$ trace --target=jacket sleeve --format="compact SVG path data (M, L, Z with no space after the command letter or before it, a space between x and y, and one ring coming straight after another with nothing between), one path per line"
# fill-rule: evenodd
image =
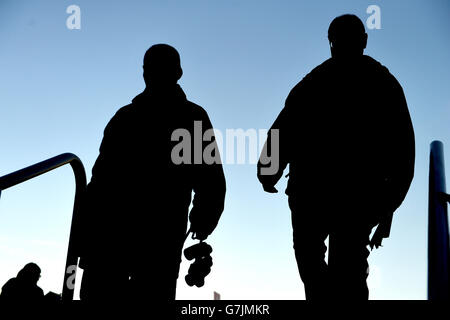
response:
M268 135L260 156L257 166L257 177L262 185L273 186L277 183L282 176L284 170L291 161L292 146L293 132L293 123L298 120L298 113L300 106L300 100L306 98L307 91L306 87L309 82L309 77L307 76L292 89L287 98L284 107L269 130Z
M389 185L388 189L390 193L390 209L394 212L401 204L406 196L412 181L414 175L415 155L415 139L414 132L406 100L402 88L396 79L393 76L390 87L392 100L389 106L392 110L391 123L391 128L390 163L387 172L387 180Z
M288 131L286 118L287 120L289 113L287 105L280 113L268 132L267 137L260 156L257 166L257 175L258 179L262 185L275 186L283 174L283 172L289 162L286 153L288 147L287 138L286 136Z
M107 190L118 188L114 185L118 179L117 175L121 173L115 170L116 163L120 163L121 151L121 144L124 143L123 138L119 133L120 122L122 117L120 109L113 118L109 122L105 128L103 138L99 150L99 154L93 167L91 179L87 187L85 206L85 211L95 212L93 207L101 205L102 202L107 202L105 198L109 196ZM115 175L110 173L115 171Z
M389 86L387 89L389 91L387 104L390 111L389 120L390 133L389 158L389 165L387 166L386 185L387 194L386 197L387 201L386 205L387 213L381 220L378 228L384 238L389 237L394 212L401 204L405 198L411 184L414 175L415 155L415 138L414 131L407 104L402 87L391 74L391 78L388 82Z
M204 158L201 164L193 164L193 192L194 190L193 205L189 217L191 224L191 231L195 233L201 233L206 236L212 233L216 227L223 211L224 207L226 188L226 184L218 147L214 135L210 134L211 141L203 142L202 149L203 157L206 153L214 155L215 162L207 163ZM203 110L202 121L203 132L208 131L212 133L212 126L208 116Z
M121 113L117 113L109 122L104 130L103 138L100 147L98 156L92 170L92 176L90 181L87 186L81 206L79 223L80 229L79 237L80 255L83 258L80 263L80 267L84 267L86 263L86 258L90 251L90 243L96 238L96 234L101 226L102 217L100 216L101 208L105 208L109 202L107 198L112 196L108 191L115 187L115 180L111 172L114 168L114 161L119 155L117 144L122 142L117 140L119 135L117 133L120 119L117 115Z
M90 184L96 184L97 180L102 181L112 180L113 178L110 173L114 166L114 163L120 161L119 159L122 155L120 151L122 146L125 142L122 135L119 134L121 120L124 116L124 113L121 108L114 116L105 127L103 137L99 150L99 155L97 158L92 170L92 176Z

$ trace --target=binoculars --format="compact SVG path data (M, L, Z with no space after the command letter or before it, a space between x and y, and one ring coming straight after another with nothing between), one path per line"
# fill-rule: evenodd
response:
M193 286L202 287L204 284L204 279L210 272L213 264L211 255L212 251L212 247L203 241L184 250L184 255L188 261L195 259L193 263L189 267L188 273L185 277L185 281L189 286Z

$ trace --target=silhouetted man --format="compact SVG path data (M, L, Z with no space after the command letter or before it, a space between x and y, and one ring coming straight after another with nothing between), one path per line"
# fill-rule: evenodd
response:
M163 43L151 47L146 53L144 59L143 74L146 85L145 90L133 99L132 103L120 109L110 121L105 129L99 155L93 168L91 181L88 187L82 224L84 232L82 265L84 272L80 298L87 300L118 299L154 301L169 301L174 299L182 249L187 230L188 214L192 230L199 239L205 239L215 228L223 210L225 193L225 180L213 133L205 143L202 136L206 130L212 131L212 125L204 109L188 100L177 82L182 76L179 53L172 47ZM215 162L207 164L203 159L204 148L212 144L215 148ZM194 191L193 206L189 214L192 190Z
M266 192L277 192L275 185L282 175L285 168L289 163L289 178L287 190L292 217L294 248L300 275L304 285L307 299L341 298L368 299L368 291L366 280L368 273L367 258L369 254L367 245L380 247L382 239L388 237L393 213L401 204L408 190L413 177L415 153L414 133L403 91L400 85L388 69L370 57L362 54L368 42L363 23L355 15L342 15L333 20L329 27L328 34L332 57L317 67L302 79L291 91L280 114L272 126L278 134L273 136L269 135L258 166L258 177ZM276 170L267 174L263 171L275 163L268 164L266 153L273 159L278 160ZM329 235L329 251L328 264L324 261L326 249L324 242ZM378 226L370 242L371 229Z
M2 289L0 297L0 301L4 303L11 302L30 303L34 304L43 302L44 296L43 291L37 284L41 274L41 270L37 264L33 263L27 263L18 273L16 278L12 278L5 283Z

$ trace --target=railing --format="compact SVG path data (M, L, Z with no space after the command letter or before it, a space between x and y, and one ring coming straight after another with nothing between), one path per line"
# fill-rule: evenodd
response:
M428 300L443 300L450 299L450 256L449 233L447 202L450 200L450 196L446 192L443 145L439 140L431 142L429 181L429 213L428 236ZM76 183L76 188L72 219L67 255L62 294L63 301L69 301L73 300L74 285L79 254L76 240L79 221L79 211L82 197L86 188L86 177L84 167L81 161L75 154L65 153L1 177L0 178L0 197L2 191L64 165L70 164L74 172Z
M450 297L450 284L449 280L450 272L450 262L449 231L447 202L450 196L446 192L443 145L441 141L433 141L431 144L430 159L429 184L429 213L428 236L428 300L448 300Z
M73 300L74 286L79 254L77 246L77 233L79 222L79 211L82 198L86 188L86 176L84 167L81 161L76 155L69 153L65 153L49 159L35 164L4 176L0 177L0 197L2 191L38 176L62 166L66 164L70 164L74 172L76 184L75 198L69 240L62 293L62 299L64 302Z

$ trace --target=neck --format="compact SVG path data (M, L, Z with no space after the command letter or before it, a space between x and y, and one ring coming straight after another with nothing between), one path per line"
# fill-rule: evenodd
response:
M175 90L178 86L178 84L176 83L169 83L171 84L163 83L148 83L146 86L145 91L154 92L166 92Z

